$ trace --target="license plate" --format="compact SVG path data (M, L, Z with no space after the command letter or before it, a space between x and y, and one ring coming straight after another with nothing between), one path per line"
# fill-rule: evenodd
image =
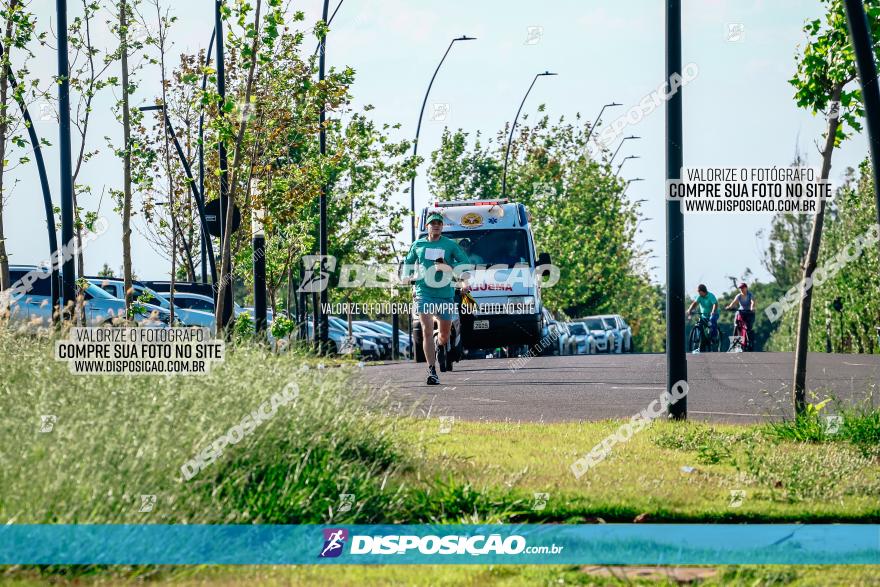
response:
M473 324L473 330L489 330L489 320L475 320Z

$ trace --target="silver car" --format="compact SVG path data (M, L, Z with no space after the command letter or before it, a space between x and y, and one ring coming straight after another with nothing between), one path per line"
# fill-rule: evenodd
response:
M44 276L33 281L29 292L9 305L10 319L23 321L32 326L50 327L54 309L52 304L48 269L34 266L11 266L10 271L10 278L13 283L20 281L28 274L35 271ZM78 295L83 295L83 310L86 325L91 326L111 325L116 319L124 319L126 315L124 301L115 298L102 289L88 282L79 282ZM156 327L167 327L170 323L170 312L158 306L150 304L141 304L135 307L132 318L139 326Z
M609 353L613 351L613 346L614 342L609 330L600 317L593 316L582 319L581 321L594 338L594 352Z
M569 330L570 336L575 342L575 354L594 354L596 351L596 343L594 338L583 322L571 322L567 325Z
M184 326L196 326L210 328L213 332L214 326L214 316L207 312L178 307L175 302L175 315ZM104 290L112 296L119 299L124 300L125 296L124 281L114 278L93 278L86 278L93 284ZM149 293L149 303L158 306L170 312L170 301L157 292L141 284L135 282L132 286L135 298Z

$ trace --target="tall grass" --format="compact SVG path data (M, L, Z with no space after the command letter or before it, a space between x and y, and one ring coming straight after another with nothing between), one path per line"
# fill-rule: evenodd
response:
M477 513L484 518L495 518L496 501L474 498L475 490L443 482L410 487L403 481L405 472L414 466L414 457L393 432L397 423L381 390L366 390L353 384L353 366L320 369L303 367L310 359L301 355L277 355L254 345L238 345L205 376L99 376L70 374L64 363L53 360L51 339L39 339L0 330L0 523L329 523L414 522L422 520L457 520ZM280 407L272 417L187 482L179 468L292 381L299 385L298 399ZM40 432L43 414L57 417L52 432ZM445 507L436 503L457 492L471 496ZM340 494L355 495L350 511L340 512ZM156 495L152 511L141 511L143 495Z
M848 405L836 400L826 400L818 404L808 406L806 412L791 419L768 423L765 432L769 437L779 440L813 443L820 443L834 441L852 444L867 457L880 457L880 408L873 407L869 400L855 406ZM835 407L835 414L826 413L823 408L831 402Z

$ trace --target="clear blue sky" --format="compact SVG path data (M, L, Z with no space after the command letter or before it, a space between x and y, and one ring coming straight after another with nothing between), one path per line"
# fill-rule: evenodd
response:
M429 102L449 104L446 122L424 120L419 153L427 154L438 145L444 125L494 135L513 115L534 74L549 68L560 76L539 80L523 112L531 117L542 102L552 117L581 113L591 120L606 101L622 102L621 114L664 80L664 3L660 0L474 1L450 0L345 0L331 27L327 52L329 64L352 66L358 74L353 90L357 105L373 104L375 120L401 124L404 136L414 136L419 107L430 76L452 37L468 33L479 40L456 45L436 81ZM798 144L813 166L819 163L816 145L825 121L795 107L790 84L796 49L804 40L802 21L822 12L817 0L703 0L684 3L684 61L698 64L700 76L684 88L684 158L686 167L789 165ZM739 275L747 266L759 277L767 277L759 258L765 244L754 235L769 225L770 215L704 216L686 218L686 279L688 291L703 281L716 291L730 287L725 275ZM647 179L631 186L627 196L645 200L641 237L653 251L654 281L664 281L664 111L659 109L630 130L644 139L627 143L619 156L638 154L642 159L628 161L622 175ZM20 183L9 196L5 228L13 263L33 263L46 258L45 228L35 168L28 166L14 172ZM81 181L92 184L93 195L84 205L95 210L102 191L121 186L122 166L105 148L105 135L119 142L120 128L109 109L115 98L109 94L97 103L91 145L103 153L86 164ZM208 42L212 24L213 0L165 1L179 18L172 31L173 55L197 50ZM115 226L86 251L88 272L97 271L105 261L115 268L122 266L117 217L106 195L100 210ZM168 266L136 230L134 244L136 273L143 278L167 276ZM867 153L867 139L857 135L835 154L831 180L840 181L847 166L855 166ZM135 103L151 103L159 87L156 72L146 68ZM31 69L45 81L55 67L54 52L43 48ZM320 0L293 1L293 8L306 11L308 26L320 16ZM54 2L32 2L42 28L54 17ZM57 124L47 120L37 124L38 131L57 144ZM424 205L428 197L423 168L416 185L417 206ZM54 146L47 155L54 190L58 183L57 154ZM727 38L730 24L742 24L742 39L734 42ZM542 27L539 42L527 42L529 27ZM72 15L79 10L78 2L69 1Z

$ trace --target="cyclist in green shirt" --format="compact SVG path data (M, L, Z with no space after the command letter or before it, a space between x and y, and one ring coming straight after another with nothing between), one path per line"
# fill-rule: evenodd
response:
M689 316L695 307L699 304L701 317L705 318L709 321L710 327L710 337L714 339L717 333L717 325L719 317L718 306L718 302L716 296L709 292L704 284L700 284L697 289L698 297L691 303L685 316Z
M405 272L401 281L414 283L415 313L419 315L423 336L423 349L428 364L427 385L436 385L440 383L436 368L438 362L444 362L450 335L452 320L457 313L457 305L454 300L453 269L458 266L470 264L468 256L454 240L441 235L445 219L440 212L432 212L427 219L428 235L414 242L404 261ZM433 337L435 317L439 324L437 335ZM466 274L462 274L460 278L464 279Z

